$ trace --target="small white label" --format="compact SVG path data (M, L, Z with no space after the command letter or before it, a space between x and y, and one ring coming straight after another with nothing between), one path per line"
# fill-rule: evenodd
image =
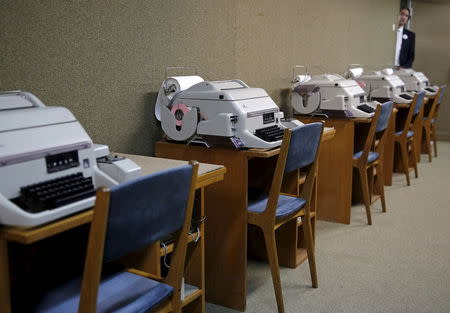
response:
M407 38L408 40L408 36L405 34L404 33L402 37L404 37L402 38L406 40Z
M182 277L181 288L180 294L181 298L181 300L184 300L185 296L185 281L184 277Z

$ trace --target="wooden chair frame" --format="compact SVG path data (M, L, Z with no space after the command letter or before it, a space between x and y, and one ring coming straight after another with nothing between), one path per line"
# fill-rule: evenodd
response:
M399 144L402 162L402 167L407 181L407 185L410 186L409 167L409 159L408 154L411 155L412 164L414 168L415 173L415 177L418 178L418 173L416 153L416 145L414 135L407 139L407 132L414 128L411 123L416 123L418 119L416 117L413 122L413 117L414 109L417 104L418 94L416 93L409 107L407 117L404 124L403 129L400 135L394 135L394 142ZM416 116L420 116L420 111ZM423 110L423 104L422 106L420 110Z
M96 311L98 289L100 281L103 261L103 255L108 213L109 209L110 195L108 188L102 188L96 192L96 203L94 209L94 213L89 236L86 259L82 282L82 286L80 296L79 313L95 313ZM182 227L175 235L175 247L172 255L170 268L166 278L158 277L149 273L133 269L127 269L131 272L155 280L162 282L173 287L174 291L170 299L151 311L160 313L171 312L176 312L180 313L182 308L181 289L182 279L184 272L185 261L187 246L187 239L193 210L193 206L195 195L195 189L199 164L195 160L188 163L192 166L192 177L184 222Z
M312 232L311 218L310 213L310 206L312 194L316 177L318 157L323 129L322 129L315 158L313 162L308 167L305 182L301 191L299 197L307 201L305 206L300 210L288 216L277 219L276 212L283 179L286 162L292 133L290 129L286 129L284 134L281 148L279 153L274 176L269 193L268 201L265 210L259 213L255 212L248 212L248 223L259 227L263 233L274 287L278 310L279 313L285 313L282 293L277 250L275 231L283 225L292 220L301 217L304 225L303 229L313 287L318 288L317 272L315 260L314 243Z
M381 110L381 106L379 105L376 110L371 122L368 134L364 146L362 154L358 159L353 159L353 166L358 172L360 178L364 204L365 205L368 224L372 226L371 205L377 198L373 199L373 187L377 187L382 205L382 212L386 212L386 206L384 190L383 165L384 150L386 137L386 128L381 134L380 138L376 138L376 129ZM369 154L372 150L380 155L378 159L369 163L368 160ZM369 179L368 170L373 169L372 184L369 184ZM368 187L372 185L372 190Z
M429 161L430 163L432 160L432 156L431 143L433 143L434 153L435 157L437 157L437 149L436 126L435 128L436 121L433 123L433 119L436 120L438 108L440 103L441 95L445 90L446 87L440 86L438 91L433 100L428 116L423 121L423 127L425 134L425 146Z

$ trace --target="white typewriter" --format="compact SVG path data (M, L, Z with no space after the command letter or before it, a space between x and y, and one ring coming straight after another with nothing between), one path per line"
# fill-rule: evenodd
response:
M204 81L198 76L180 76L169 78L165 80L159 93L155 111L156 116L160 121L164 132L171 140L191 142L199 139L208 145L222 144L226 143L237 148L272 148L280 146L285 128L301 125L299 121L282 121L284 114L264 90L259 88L251 88L240 80L212 81Z
M68 109L61 107L47 107L35 96L27 92L15 91L0 93L0 224L28 227L40 225L91 207L95 201L95 190L102 186L108 187L140 175L140 167L129 163L130 160L108 158L109 150L107 146L95 145L81 125ZM103 171L102 167L112 173L112 176ZM97 160L103 162L99 167ZM119 171L126 175L118 175Z
M439 88L438 86L431 86L428 78L421 72L417 72L412 69L408 69L402 68L398 70L394 70L394 74L400 77L404 82L406 86L406 91L413 91L417 92L424 91L426 96L432 96L436 95Z
M415 93L405 91L407 90L405 84L398 75L393 75L393 69L388 68L378 71L371 71L353 79L359 82L363 82L362 87L371 99L376 99L380 101L387 101L391 100L397 103L411 103Z
M379 102L368 102L366 96L365 92L355 80L345 79L340 74L331 74L309 75L296 75L292 82L291 104L295 111L301 114L324 114L331 117L372 117Z

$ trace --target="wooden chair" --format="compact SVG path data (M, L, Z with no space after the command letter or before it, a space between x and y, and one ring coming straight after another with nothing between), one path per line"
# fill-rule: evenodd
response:
M373 203L372 194L370 186L376 186L381 199L382 211L386 213L386 206L384 192L383 167L382 168L385 142L385 131L388 125L393 107L393 102L387 102L378 106L372 119L368 134L362 151L356 152L353 156L353 166L358 172L360 179L363 198L366 209L367 220L369 225L372 225L371 210L371 203ZM373 169L373 180L369 186L368 171L369 169ZM373 149L376 151L371 151Z
M301 217L304 224L303 228L309 263L313 288L318 287L314 250L310 213L310 205L317 167L317 159L323 128L323 123L312 123L285 131L269 194L255 201L249 202L248 211L248 223L259 227L263 233L271 271L278 309L279 313L285 312L282 294L275 234L277 229L288 222ZM280 194L281 187L284 174L292 173L301 169L306 171L305 182L299 196L285 195Z
M408 186L410 186L409 169L409 160L408 153L411 157L412 164L414 168L416 179L418 176L418 172L416 154L416 144L414 138L414 132L411 126L414 122L422 106L424 98L425 92L420 92L415 95L411 104L408 110L408 113L405 122L401 131L397 131L394 135L394 141L399 145L400 149L403 170L405 174Z
M428 116L423 118L423 128L425 135L425 145L426 151L428 155L429 161L430 162L432 161L432 157L431 144L433 141L433 145L435 157L437 157L437 147L436 130L436 126L437 110L439 105L442 101L446 88L446 86L441 86L438 91L438 92L433 100Z
M44 313L71 313L118 312L122 313L135 312L181 312L182 301L180 294L187 244L187 239L192 213L198 167L197 161L188 165L151 174L111 188L102 188L97 191L97 197L88 242L87 253L83 277L69 282L58 288L47 293L39 304L35 312ZM103 266L132 252L142 249L171 234L175 236L175 245L168 274L163 278L137 270L118 268L102 272Z

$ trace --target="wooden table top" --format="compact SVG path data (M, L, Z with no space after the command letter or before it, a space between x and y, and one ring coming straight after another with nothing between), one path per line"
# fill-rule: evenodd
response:
M25 244L29 244L65 231L84 224L88 223L92 220L93 210L89 209L50 223L32 228L27 228L8 226L0 227L0 235L9 241L12 241ZM150 174L155 172L188 164L188 161L183 161L168 159L118 153L113 153L116 155L127 157L142 167L142 175ZM199 175L196 188L200 188L218 181L222 180L226 171L225 167L221 165L217 165L200 163L199 170Z
M281 148L277 147L277 148L266 149L258 148L253 148L240 150L236 150L236 152L244 155L249 158L268 158L273 156L279 154ZM324 133L323 131L322 141L326 141L331 139L334 137L336 130L332 127L324 127ZM182 145L184 143L176 143L164 141L159 141L156 145L171 145L178 144ZM227 149L231 150L233 148L218 148L221 149ZM195 146L201 148L204 146Z

